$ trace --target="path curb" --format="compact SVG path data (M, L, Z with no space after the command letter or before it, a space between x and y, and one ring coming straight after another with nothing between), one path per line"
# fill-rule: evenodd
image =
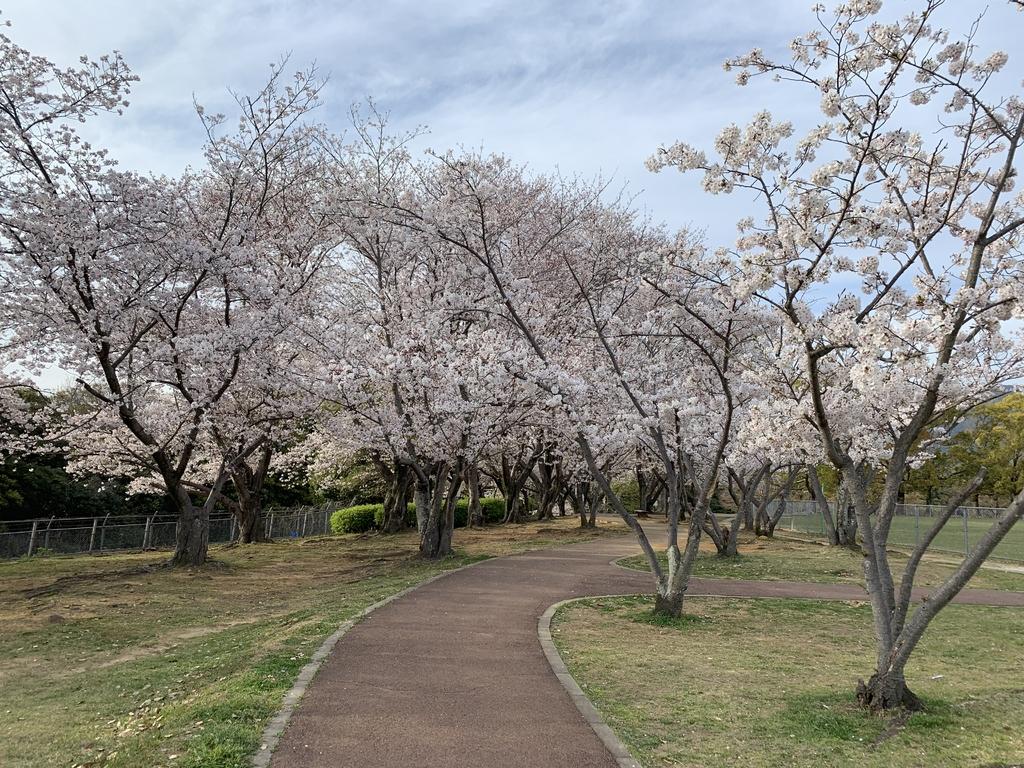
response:
M607 595L578 597L554 603L539 617L537 633L543 652L556 677L567 692L581 715L615 759L620 768L642 768L639 762L635 760L623 743L604 721L592 703L570 674L552 639L550 627L552 617L562 607L575 602L606 597L623 597L629 595Z
M266 726L261 736L260 745L251 762L251 768L268 768L280 739L290 720L293 713L316 674L341 638L357 624L378 609L420 588L452 574L494 559L487 558L442 572L410 586L383 599L365 608L343 623L329 636L323 642L297 676L292 686L285 695L279 710Z

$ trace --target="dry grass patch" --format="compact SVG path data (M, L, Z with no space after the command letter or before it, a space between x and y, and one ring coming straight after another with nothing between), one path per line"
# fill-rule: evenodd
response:
M620 527L606 525L597 532L581 531L576 520L455 531L458 556L436 564L418 559L416 534L345 536L213 549L210 566L194 570L165 569L166 552L102 556L49 557L0 564L0 765L39 768L82 766L224 768L246 765L264 725L308 657L339 624L373 602L446 569L488 557L586 539Z

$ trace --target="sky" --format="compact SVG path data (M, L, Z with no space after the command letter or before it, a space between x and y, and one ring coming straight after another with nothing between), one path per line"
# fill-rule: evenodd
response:
M351 104L370 96L391 113L396 128L429 127L420 147L442 149L458 145L506 153L536 169L591 176L599 173L625 184L657 221L696 226L716 237L732 237L736 203L705 197L696 178L646 172L643 162L658 146L681 138L707 145L724 124L740 122L786 93L768 80L740 89L721 65L725 58L759 47L784 55L790 39L814 26L810 0L451 0L300 1L234 0L9 0L2 6L12 39L35 53L72 66L83 53L94 57L116 48L140 77L126 117L101 121L90 128L126 167L171 174L198 160L202 137L192 98L214 111L230 109L228 88L251 93L268 77L269 64L288 54L295 69L313 62L329 77L322 114L341 130ZM1015 24L999 23L1014 16L1002 0L991 0L982 41L1013 52ZM949 0L943 17L962 29L987 5L979 0ZM786 104L786 117L814 116L813 99ZM885 12L904 12L918 3L889 0Z
M799 126L817 120L817 99L762 78L741 89L721 66L725 58L759 47L785 58L790 39L815 27L810 0L449 0L302 1L234 0L7 0L1 19L13 24L6 32L19 44L64 66L117 49L140 78L124 117L98 119L84 131L131 169L172 174L199 162L203 136L192 102L230 114L230 90L253 93L268 78L270 64L287 54L294 70L314 62L329 79L320 118L343 131L351 104L373 97L399 130L425 125L430 132L418 141L419 149L463 146L504 153L538 171L610 177L623 186L656 221L703 230L710 242L726 243L734 237L736 219L745 214L743 199L706 196L697 176L647 172L643 161L661 145L682 139L708 148L720 129L731 122L742 123L765 106ZM1018 83L1024 63L1013 58L1023 20L1001 0L948 0L941 17L952 29L964 29L984 10L981 46L1007 50ZM886 0L884 15L907 12L920 2Z

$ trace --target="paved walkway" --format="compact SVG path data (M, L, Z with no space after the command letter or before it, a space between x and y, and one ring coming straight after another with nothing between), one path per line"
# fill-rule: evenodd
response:
M512 767L615 768L615 761L582 717L550 669L537 638L537 619L552 603L578 596L651 592L650 575L618 568L609 561L639 551L632 538L621 536L492 560L441 578L377 610L342 637L300 703L277 748L271 764L276 768L365 768L405 766L412 768ZM688 594L862 600L867 595L856 585L693 579ZM1024 606L1024 594L965 589L959 602Z

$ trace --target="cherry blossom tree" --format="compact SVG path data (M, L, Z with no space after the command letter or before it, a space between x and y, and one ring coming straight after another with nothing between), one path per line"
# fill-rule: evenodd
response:
M728 126L715 141L716 159L684 143L665 148L652 157L651 167L704 172L703 188L712 193L748 192L760 207L761 216L740 221L741 234L731 254L743 271L734 288L774 312L783 332L769 396L777 416L797 432L813 427L821 455L839 471L852 499L860 531L877 648L875 672L859 686L858 699L872 710L922 706L906 683L905 667L929 623L957 594L1024 511L1022 491L945 582L912 612L911 591L922 552L981 478L957 493L896 579L886 551L904 470L921 456L949 422L993 394L998 384L1021 374L1020 353L1003 324L1020 313L1020 272L1024 198L1014 189L1024 128L1024 102L1018 94L993 95L1008 56L999 52L986 56L975 45L976 25L959 38L936 25L943 0L925 0L918 11L892 23L879 18L879 0L858 0L836 6L834 14L817 7L818 29L793 41L791 61L774 61L757 49L728 63L741 85L764 74L820 99L822 123L797 139L793 125L762 111L746 127ZM873 501L867 488L876 470L884 477L881 497Z
M400 527L405 516L405 499L412 490L423 556L443 557L451 552L455 504L466 484L472 500L479 495L480 471L508 435L523 435L538 424L534 386L511 375L500 361L510 333L476 305L472 275L465 260L452 257L451 247L404 221L404 205L424 184L423 170L413 163L405 147L416 133L392 137L387 131L387 117L372 106L353 112L354 140L335 147L331 190L333 220L341 234L346 268L330 310L334 315L334 335L325 346L325 361L333 372L325 432L352 451L367 450L390 485L385 501L385 531ZM482 519L478 503L474 505L477 523ZM518 492L505 497L517 501Z
M732 461L727 464L727 490L736 510L729 527L715 525L709 532L720 555L733 557L738 554L739 533L741 529L754 532L756 536L772 537L777 526L785 512L787 498L798 477L799 465L777 465L769 457L736 466ZM709 519L716 523L712 515Z
M278 67L265 88L253 98L238 97L240 119L236 133L220 135L223 117L201 115L208 137L203 170L187 172L181 179L149 178L119 170L105 151L91 147L73 128L96 113L122 110L134 77L118 54L84 61L79 69L62 69L27 52L4 35L0 40L4 87L0 100L0 161L3 165L0 211L4 282L13 290L6 309L15 320L13 339L28 352L27 367L51 364L71 372L96 405L95 423L121 424L138 444L133 452L151 464L179 513L174 565L201 565L206 559L209 514L234 463L256 450L257 444L246 445L221 463L209 495L197 506L185 482L206 422L260 348L262 343L293 324L294 298L302 295L323 256L322 237L310 233L307 211L315 210L317 129L303 120L315 103L320 83L314 72L302 73L289 83Z
M434 558L450 554L455 507L468 471L481 465L485 453L528 412L524 385L505 373L493 354L502 347L483 324L462 317L449 301L460 281L459 270L432 257L427 250L417 250L404 284L402 316L392 315L383 327L376 306L381 297L377 289L362 292L368 283L357 277L348 286L354 306L346 324L348 338L334 364L334 385L326 430L352 450L369 449L390 472L394 488L388 500L404 497L402 485L412 486L423 555Z
M528 430L507 431L496 441L482 465L483 470L494 482L505 499L505 523L522 523L524 513L522 496L535 468L545 454L546 444L540 431L534 429Z
M302 380L270 354L260 358L269 369L261 371L257 365L246 366L228 393L209 409L194 440L190 465L180 481L190 496L200 496L231 511L237 525L237 542L244 544L266 540L261 523L264 484L277 469L275 458L295 441L319 403L308 392L293 385ZM78 398L59 402L52 410L64 410L60 423L49 428L49 443L65 442L70 471L75 474L119 477L127 481L130 492L153 493L164 489L158 466L114 412ZM135 389L135 396L150 428L174 453L185 450L180 426L191 415L191 402L160 387ZM259 381L245 380L256 373Z
M438 154L418 197L401 206L409 228L428 234L462 256L478 286L471 290L473 311L493 316L515 332L502 356L505 368L542 391L545 406L569 424L569 432L604 499L633 529L646 555L657 588L656 610L678 616L731 430L734 379L731 365L745 325L741 303L707 290L698 274L729 267L684 236L673 242L641 223L624 206L602 202L603 187L528 175L503 157ZM668 569L663 567L640 522L615 493L604 456L633 456L638 447L658 461L668 482ZM685 548L679 549L678 529L684 506L692 509Z

